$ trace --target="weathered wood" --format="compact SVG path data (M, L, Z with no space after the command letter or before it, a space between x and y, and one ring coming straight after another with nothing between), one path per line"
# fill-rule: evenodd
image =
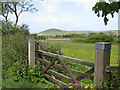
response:
M67 66L63 61L61 57L58 55L58 59L63 66L66 71L70 76L74 83L77 83L77 81L74 76L73 76L71 72Z
M58 55L64 60L74 62L78 64L86 65L87 66L94 67L94 63L82 60L78 59L65 56L61 55ZM58 54L49 53L51 52L46 52L41 50L38 50L36 51L41 53L41 54L53 57L54 57Z
M33 39L28 39L28 64L34 66L35 64L35 40Z
M109 75L107 72L106 74L105 67L110 65L110 54L111 44L110 43L98 42L96 43L95 44L95 49L96 47L95 56L95 62L94 77L94 85L98 86L96 87L101 87L99 86L104 84L105 81L107 83L109 79Z
M49 64L42 72L43 73L47 71L50 67L51 66L53 65L58 58L58 54Z
M76 70L68 68L71 72L75 74L83 77L86 78L93 80L93 76L89 75L89 72L87 75L85 72L85 74ZM36 59L42 62L43 62L48 65L50 63L48 61L41 58ZM64 70L64 67L60 65L56 64L53 65L53 66L62 70ZM92 69L91 72L93 71ZM79 79L78 78L78 80L79 80Z
M48 65L50 62L45 60L42 58L37 58L37 60L44 63Z
M59 77L71 82L72 82L71 78L68 77L56 72L50 69L46 72L50 72L49 73ZM44 66L43 68L45 68Z
M50 72L49 73L59 77L68 81L72 82L71 78L68 77L56 72L50 69L46 72Z
M86 78L93 80L94 78L94 77L90 75L93 73L94 73L94 66L93 68L89 70L75 79L77 79L79 81L83 79ZM84 75L85 74L87 75Z
M109 72L113 71L113 72L119 69L120 67L120 66L108 66L104 69L106 69L106 72Z
M66 84L58 80L53 78L50 76L46 74L43 74L43 76L53 81L59 85L60 84L64 87L68 88L69 86Z
M65 56L62 56L61 54L61 56L64 60L73 62L79 64L81 64L87 66L94 67L94 63L91 62L78 59Z

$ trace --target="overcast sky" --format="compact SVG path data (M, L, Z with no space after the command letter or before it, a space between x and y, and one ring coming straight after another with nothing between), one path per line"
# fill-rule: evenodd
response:
M72 31L96 31L113 30L118 30L118 14L116 13L114 17L115 18L111 18L111 15L108 16L109 20L108 24L106 27L104 24L103 18L101 17L98 18L96 14L92 11L92 7L94 6L97 1L98 0L43 0L45 1L36 0L36 1L32 3L37 7L39 11L38 12L30 13L22 13L19 19L19 24L25 23L25 24L29 25L30 31L32 33L37 33L46 30L46 29L55 28L63 30ZM10 15L11 20L15 20L16 19L11 16Z

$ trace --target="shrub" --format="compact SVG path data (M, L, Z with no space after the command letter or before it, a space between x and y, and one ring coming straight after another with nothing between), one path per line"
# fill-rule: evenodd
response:
M112 35L100 34L94 34L96 35L92 35L88 38L89 42L95 43L93 42L112 42L113 40L113 36Z
M45 51L58 54L62 55L63 54L62 51L61 47L57 44L53 44L52 42L43 41L45 42L40 41L39 44L41 49Z
M112 35L100 34L94 34L89 37L85 38L72 39L74 40L72 41L79 42L84 42L89 43L102 42L112 42L113 40L113 36Z
M42 67L41 65L43 64L39 64L39 61L38 63L37 61L38 65L34 67L30 67L27 65L28 55L28 39L32 38L34 38L29 36L18 34L14 34L16 35L7 35L3 36L3 40L2 45L3 45L2 50L2 58L3 56L2 69L3 73L2 74L2 78L4 82L3 85L3 87L10 87L9 81L8 83L7 81L11 80L14 85L15 83L13 82L22 82L26 81L34 83L43 83L45 79L42 75L41 72ZM44 49L50 52L56 53L60 53L62 52L58 50L61 50L60 47L54 45L46 42L45 41L46 45L46 47L41 47L44 51ZM39 42L41 43L39 44L44 46L45 44L43 44L44 42ZM49 87L52 87L50 86L46 85Z
M18 34L16 33L20 34L29 35L29 30L28 25L24 24L23 23L20 27L20 25L16 26L15 25L14 23L9 21L7 22L3 20L2 23L2 28L1 32L2 30L2 35L9 35Z
M111 73L111 77L110 86L116 89L118 89L119 88L120 90L120 71L118 70L114 72L112 70Z
M37 34L31 34L32 37L34 37L34 39L37 39Z

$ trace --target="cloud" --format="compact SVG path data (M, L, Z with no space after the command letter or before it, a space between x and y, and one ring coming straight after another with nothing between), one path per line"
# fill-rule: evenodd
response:
M59 5L58 4L62 2L69 2L67 3L71 2L74 3L78 6L84 5L83 6L85 10L91 10L92 8L98 0L49 0L47 1L48 0L40 2L44 8L45 8L48 13L52 13L56 11Z
M46 6L47 11L50 12L55 12L56 8L57 7L53 5L50 5Z
M42 5L48 13L52 13L56 11L58 2L54 2L44 1L46 2L41 2Z
M49 16L45 15L47 16L39 16L38 21L40 23L48 23L59 24L57 23L65 24L72 23L70 22L75 23L76 21L77 20L73 20L71 17L71 19L66 17L62 18L58 17L55 17L51 15L52 16L47 15Z
M55 23L59 20L55 17L49 16L40 16L38 20L38 22L42 23L45 22Z

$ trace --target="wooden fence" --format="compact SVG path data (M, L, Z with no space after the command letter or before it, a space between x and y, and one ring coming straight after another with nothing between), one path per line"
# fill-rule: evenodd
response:
M110 66L110 55L111 45L110 43L100 42L95 43L95 63L82 60L74 58L72 58L64 56L61 55L48 52L46 52L40 49L39 44L37 41L33 40L29 39L28 42L28 57L29 65L33 65L34 66L38 60L43 63L45 64L45 68L43 65L43 68L42 73L44 77L56 83L56 84L60 84L65 87L68 87L68 84L65 83L55 78L55 77L53 79L52 75L55 76L56 76L66 80L69 82L75 83L79 83L78 82L83 84L80 80L87 78L91 80L94 80L94 85L100 87L101 84L105 82L108 82L109 78L109 74L111 70L115 70L119 68L116 66ZM80 64L91 67L91 69L84 73L70 68L69 69L65 62L66 61L68 61L73 62L79 64ZM69 77L59 73L51 69L52 66L61 70L65 70L68 73ZM50 61L46 60L45 56L53 57L54 58ZM62 64L57 64L54 62L58 61ZM73 74L79 75L78 76L76 79ZM38 54L42 55L40 56L42 57L38 57ZM50 74L49 76L47 73L48 71ZM94 76L90 74L94 73ZM36 51L35 48L35 44L36 46Z

